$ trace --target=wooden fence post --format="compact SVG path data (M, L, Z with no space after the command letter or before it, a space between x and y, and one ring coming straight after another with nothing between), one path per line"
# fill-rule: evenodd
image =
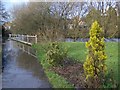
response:
M35 42L37 45L37 35L35 35Z

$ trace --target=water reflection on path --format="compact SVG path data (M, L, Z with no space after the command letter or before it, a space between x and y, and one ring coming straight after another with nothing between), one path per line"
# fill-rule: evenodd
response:
M52 86L49 83L47 78L44 73L42 68L39 63L36 59L36 58L33 57L25 53L18 49L17 44L16 46L15 42L11 41L7 41L3 47L3 57L5 62L4 63L4 68L2 76L2 80L3 80L2 84L3 88L49 88Z

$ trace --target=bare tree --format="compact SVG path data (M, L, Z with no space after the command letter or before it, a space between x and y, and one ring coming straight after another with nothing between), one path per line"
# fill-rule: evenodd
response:
M8 21L8 20L10 16L6 10L3 2L1 0L0 2L0 22L1 24L7 21Z

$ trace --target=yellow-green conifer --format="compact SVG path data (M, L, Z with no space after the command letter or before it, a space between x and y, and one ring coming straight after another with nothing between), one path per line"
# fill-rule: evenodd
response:
M84 71L86 78L87 81L91 82L91 84L95 84L97 82L100 84L101 77L104 75L107 69L105 63L105 61L107 57L105 53L105 45L104 40L102 27L101 29L97 21L95 21L92 25L92 26L89 33L90 34L90 38L88 42L86 42L86 46L88 49L88 54L86 58L86 60L83 65L84 69Z

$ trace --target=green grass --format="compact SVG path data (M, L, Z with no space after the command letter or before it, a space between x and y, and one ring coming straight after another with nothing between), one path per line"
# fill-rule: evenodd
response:
M118 81L120 78L118 74L118 43L116 42L106 42L105 44L106 46L105 51L108 57L106 61L106 63L108 68L108 72L110 72L110 69L112 69L114 73L113 74L114 78L118 83ZM33 47L36 48L37 48L38 52L39 59L41 62L43 66L46 71L46 75L47 75L50 81L53 85L54 87L62 87L63 84L63 87L68 86L66 87L70 87L73 85L69 85L62 77L57 77L58 75L53 72L49 71L46 70L49 68L49 64L46 62L45 61L45 52L44 52L42 47L40 46L42 45L38 45L38 44ZM83 42L62 42L62 44L66 47L68 47L68 56L73 58L78 61L84 63L85 59L86 59L87 51L86 46L85 48L85 43ZM63 83L59 86L58 86L58 82L59 82ZM51 78L52 74L55 78ZM43 45L44 48L47 45ZM119 65L120 67L120 64ZM59 80L61 81L58 81Z
M114 73L113 74L114 77L117 82L118 82L118 81L120 78L120 76L118 72L119 69L118 68L120 65L120 63L118 67L118 43L114 42L108 42L110 43L106 43L106 53L108 57L106 61L107 67L108 65L108 69L109 73L111 68L112 69Z
M81 42L66 42L62 44L67 47L68 47L68 56L73 58L77 60L78 61L82 62L83 63L86 57L87 51L87 49L85 47L85 43Z
M50 70L46 71L46 74L49 79L49 80L53 86L53 88L68 88L72 90L74 90L74 87L70 84L62 77L54 72L55 71L48 71Z

